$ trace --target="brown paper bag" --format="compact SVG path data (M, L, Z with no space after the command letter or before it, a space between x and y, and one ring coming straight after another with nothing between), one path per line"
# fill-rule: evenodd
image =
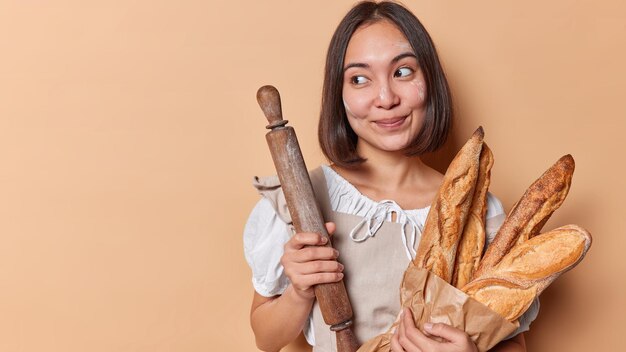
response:
M516 330L518 325L510 322L481 303L469 297L463 292L452 286L437 276L410 263L405 273L400 290L401 301L402 307L410 307L417 327L422 330L423 324L427 322L448 324L465 331L477 345L479 351L486 351ZM383 352L390 351L390 343L392 332L399 322L395 322L388 331L369 340L359 348L358 352Z

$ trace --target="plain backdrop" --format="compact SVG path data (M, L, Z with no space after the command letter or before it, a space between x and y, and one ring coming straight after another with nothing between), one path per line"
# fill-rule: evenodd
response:
M250 271L243 257L242 230L249 212L259 197L251 186L252 176L274 174L264 137L266 123L254 96L261 85L274 84L282 94L284 115L296 129L307 163L311 169L324 161L317 145L316 129L325 52L333 30L354 1L146 1L0 0L0 351L16 352L207 351L256 351L248 319L252 291ZM595 239L587 258L574 270L562 276L543 294L540 314L527 335L528 351L614 351L626 349L625 211L626 85L626 3L616 0L494 1L408 0L404 2L422 21L434 39L450 81L457 111L454 132L443 150L427 159L441 171L475 128L482 125L495 158L491 189L509 210L526 188L563 154L572 154L577 163L569 198L545 226L545 230L574 222L590 230Z

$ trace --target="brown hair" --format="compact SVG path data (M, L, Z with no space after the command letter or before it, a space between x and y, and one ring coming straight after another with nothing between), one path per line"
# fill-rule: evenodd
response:
M356 29L365 24L386 20L397 26L407 39L415 52L420 67L424 75L427 93L425 121L415 140L404 150L407 156L419 155L436 150L446 141L451 126L452 116L452 100L447 81L431 38L419 20L406 8L396 3L385 1L378 3L370 1L362 1L353 7L340 22L331 40L327 54L322 95L322 103L318 131L318 139L324 155L333 163L345 167L351 167L366 161L356 153L357 136L348 123L342 96L344 58L349 41Z

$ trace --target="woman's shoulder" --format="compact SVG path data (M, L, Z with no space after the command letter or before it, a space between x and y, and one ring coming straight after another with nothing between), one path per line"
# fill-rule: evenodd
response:
M273 212L283 221L288 224L292 223L291 215L290 215L284 193L278 176L275 175L260 177L255 175L252 182L253 186L262 197L257 206L264 210L261 211L265 217L269 212ZM309 171L311 178L320 174L323 170L322 166ZM325 174L327 184L329 177Z
M257 206L259 206L264 209L264 216L272 209L278 217L286 223L291 223L291 218L278 176L272 175L273 176L261 177L255 176L253 179L253 186L262 197ZM261 205L265 202L265 206Z

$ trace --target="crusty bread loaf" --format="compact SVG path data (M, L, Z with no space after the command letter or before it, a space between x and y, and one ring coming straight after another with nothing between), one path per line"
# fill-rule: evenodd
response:
M591 244L592 238L588 231L576 225L567 225L539 235L513 247L502 259L499 263L479 278L466 285L462 290L475 299L483 303L510 321L516 320L528 307L537 296L561 274L571 269L583 259Z
M537 290L536 286L523 287L512 283L503 279L482 279L474 281L463 289L469 296L485 305L509 321L513 322L527 310L537 295Z
M458 243L463 230L472 200L477 178L479 165L479 159L483 143L484 132L480 126L453 159L444 176L443 181L434 200L426 220L414 263L419 268L427 269L449 283L452 278L453 269Z
M473 278L479 278L488 270L496 265L511 248L517 243L521 243L538 234L541 229L555 210L563 203L569 190L574 169L574 160L570 154L562 157L531 185L509 213L483 257Z
M478 176L472 202L467 220L458 246L454 268L454 271L451 284L457 288L461 288L467 284L471 279L475 270L477 269L484 249L485 241L485 218L487 207L487 193L490 183L490 174L494 159L491 151L485 143L483 143L480 159Z
M570 187L574 164L573 158L569 155L563 157L534 182L510 212L482 261L480 257L484 246L486 202L493 156L483 140L483 132L481 127L464 146L449 166L426 220L416 257L405 272L400 291L402 307L410 307L419 326L428 321L444 321L467 332L478 347L484 337L507 325L503 333L498 335L480 350L488 350L515 329L515 325L502 322L502 317L513 323L527 310L537 296L561 274L571 269L581 261L591 244L591 236L587 231L575 225L569 225L538 235L545 222L564 200ZM389 351L392 329L398 326L397 320L387 332L367 342L363 351ZM423 268L461 289L466 295L422 271ZM464 281L480 259L479 271L474 274L471 281L463 286ZM475 302L481 302L492 311ZM473 310L480 305L481 311Z

